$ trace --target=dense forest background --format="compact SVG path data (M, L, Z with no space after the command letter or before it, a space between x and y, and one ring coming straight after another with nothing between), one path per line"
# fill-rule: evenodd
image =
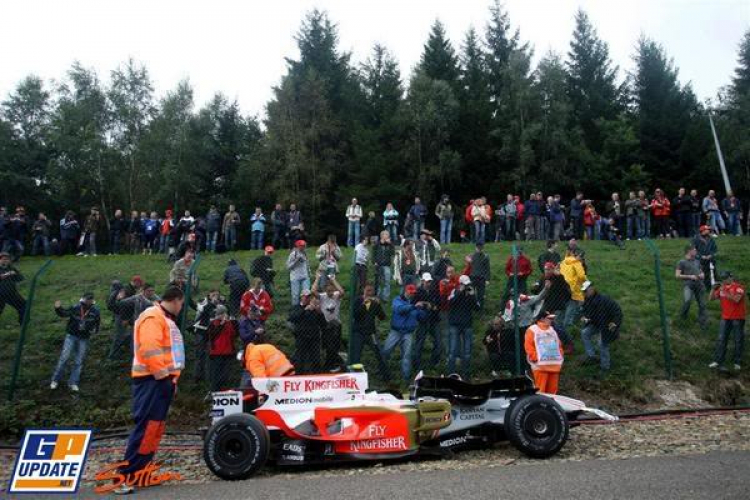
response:
M113 71L105 84L95 72L76 62L58 83L50 84L30 75L0 105L0 204L24 204L32 213L40 209L58 217L66 208L81 212L96 204L110 217L115 208L145 210L186 209L202 214L212 204L234 203L246 214L257 204L268 210L275 202L299 204L314 235L342 224L344 207L356 195L365 209L381 211L388 200L404 211L416 193L431 205L445 192L461 203L481 193L494 205L509 192L525 195L532 190L561 193L565 199L581 188L589 198L605 198L611 192L660 186L673 196L679 184L700 189L722 186L705 104L698 101L690 86L679 81L677 66L657 41L644 35L635 42L632 69L627 73L613 64L606 44L583 10L576 13L576 27L565 53L548 52L533 67L532 50L499 2L490 6L490 21L481 31L469 29L462 40L449 40L441 22L434 22L419 63L409 76L403 76L393 53L376 44L366 61L358 63L338 47L337 27L324 11L307 13L296 36L299 58L289 60L262 122L256 116L243 116L237 104L219 93L198 110L187 81L157 100L147 68L132 59ZM710 103L732 180L740 194L750 194L750 28L738 45L737 73Z

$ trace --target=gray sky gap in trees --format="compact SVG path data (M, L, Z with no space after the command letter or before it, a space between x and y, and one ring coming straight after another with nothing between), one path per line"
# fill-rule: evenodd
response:
M0 100L4 99L23 77L33 73L47 81L62 78L74 60L95 69L103 81L108 82L110 71L131 56L148 67L158 96L175 87L180 80L188 78L195 90L196 104L201 107L217 90L238 101L244 113L265 116L264 108L286 68L284 57L298 57L294 37L306 12L315 7L326 10L339 27L340 48L352 52L355 64L365 60L375 42L383 43L398 59L405 78L418 61L431 24L437 17L443 22L457 49L470 25L483 32L489 15L490 0L215 0L211 1L171 0L0 0ZM536 62L549 48L566 55L574 25L574 13L579 6L585 9L601 37L609 43L611 56L620 69L621 80L632 67L631 59L638 36L643 33L661 43L679 68L681 82L691 82L699 99L713 98L720 87L729 83L736 63L737 49L744 31L750 27L750 0L504 0L514 27L520 27L522 39L532 42Z

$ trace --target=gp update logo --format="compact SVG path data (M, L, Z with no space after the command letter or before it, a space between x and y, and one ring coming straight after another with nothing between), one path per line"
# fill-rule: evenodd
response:
M91 429L34 429L26 430L10 483L8 493L76 493L83 473L91 439Z

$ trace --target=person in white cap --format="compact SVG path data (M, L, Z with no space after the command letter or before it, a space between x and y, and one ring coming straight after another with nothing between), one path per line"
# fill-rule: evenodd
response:
M415 340L412 352L413 364L415 372L419 372L421 368L421 357L426 338L430 336L432 344L432 351L429 368L435 369L440 362L443 348L441 335L439 326L440 318L440 308L441 300L438 286L430 273L426 272L421 275L421 281L416 293L415 302L423 302L425 314L423 319L419 324L416 331Z
M524 345L528 361L531 367L535 385L540 392L550 394L557 394L560 374L564 358L562 345L552 325L555 316L547 312L541 314L537 322L526 330Z

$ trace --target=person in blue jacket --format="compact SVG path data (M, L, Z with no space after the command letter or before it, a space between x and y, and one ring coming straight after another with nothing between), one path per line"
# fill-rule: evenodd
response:
M387 363L393 350L399 345L402 357L401 362L401 372L405 381L409 381L412 369L412 346L414 338L414 333L419 323L426 318L426 302L414 302L417 290L416 285L406 285L403 294L393 299L392 307L391 329L382 350L382 357Z

